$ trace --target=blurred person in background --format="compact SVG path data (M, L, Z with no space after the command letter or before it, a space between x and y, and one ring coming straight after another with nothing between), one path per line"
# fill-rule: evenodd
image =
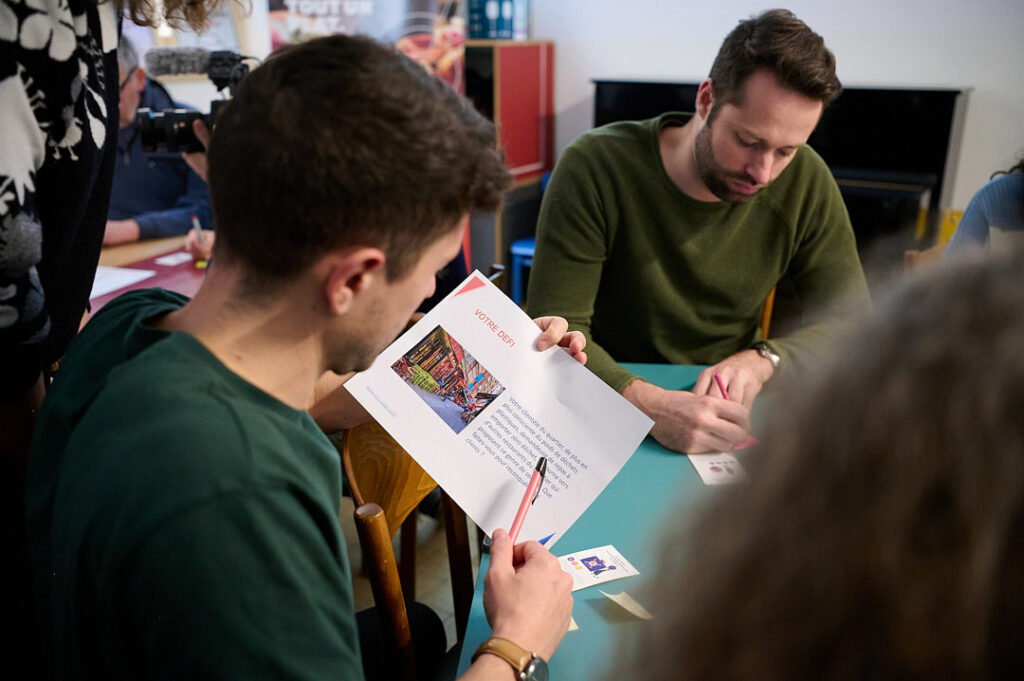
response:
M932 268L894 291L808 386L777 401L768 435L751 455L750 483L717 493L685 533L666 541L656 600L665 605L648 634L624 655L622 669L644 669L637 677L651 680L932 679L1010 679L1024 676L1024 418L1024 351L1024 253L993 258L969 257L944 268Z
M103 245L109 245L155 238L183 235L193 228L192 216L196 217L202 229L211 229L212 221L208 187L203 178L190 168L180 153L165 151L146 153L136 116L138 110L144 107L156 112L168 109L189 109L184 105L173 101L163 85L148 77L140 63L138 53L129 39L122 35L118 50L120 109L117 151L112 191Z
M951 256L969 249L985 246L998 249L1003 247L1003 242L1016 241L1019 245L1024 243L1024 157L1009 170L997 172L971 199L944 254Z

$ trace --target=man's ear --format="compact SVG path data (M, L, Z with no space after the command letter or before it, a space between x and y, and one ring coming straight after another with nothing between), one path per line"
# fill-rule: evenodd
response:
M703 81L699 87L696 99L696 112L698 116L706 121L709 114L714 103L713 84L712 80L709 78Z
M348 312L357 296L374 286L383 284L386 280L385 263L385 255L380 249L371 247L360 247L353 249L348 249L335 255L326 257L323 262L325 272L322 280L327 303L331 315L340 315Z

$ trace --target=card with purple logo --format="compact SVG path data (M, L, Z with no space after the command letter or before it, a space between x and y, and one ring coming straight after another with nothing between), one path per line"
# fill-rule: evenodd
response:
M638 572L611 544L601 547L573 553L559 558L562 569L573 578L573 591L587 587L608 582L625 577L636 576Z

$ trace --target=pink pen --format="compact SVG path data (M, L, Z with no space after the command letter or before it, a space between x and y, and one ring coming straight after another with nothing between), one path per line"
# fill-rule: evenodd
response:
M721 392L724 399L730 402L730 398L723 382L718 372L714 372L714 379L718 386Z
M539 493L546 471L546 457L541 457L536 466L526 490L526 492L520 505L509 532L510 539L514 545L516 541L520 530L529 509L535 501Z
M731 446L733 450L744 450L752 444L758 444L758 438L752 435L741 442L737 442ZM729 398L729 394L725 388L725 383L722 383L722 377L718 375L718 372L715 372L715 382L718 383L718 389L722 391L722 396L731 401Z

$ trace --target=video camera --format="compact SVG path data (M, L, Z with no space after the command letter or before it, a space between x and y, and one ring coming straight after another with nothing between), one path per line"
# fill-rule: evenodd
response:
M230 51L213 51L192 47L176 48L155 48L148 51L145 56L146 70L152 76L195 74L205 74L221 93L227 87L230 98L250 70L245 61L251 59ZM194 134L191 123L200 118L211 130L228 98L212 100L210 114L181 109L168 109L161 111L153 111L147 107L139 109L136 116L143 151L150 154L157 151L184 152L203 151L204 147Z

